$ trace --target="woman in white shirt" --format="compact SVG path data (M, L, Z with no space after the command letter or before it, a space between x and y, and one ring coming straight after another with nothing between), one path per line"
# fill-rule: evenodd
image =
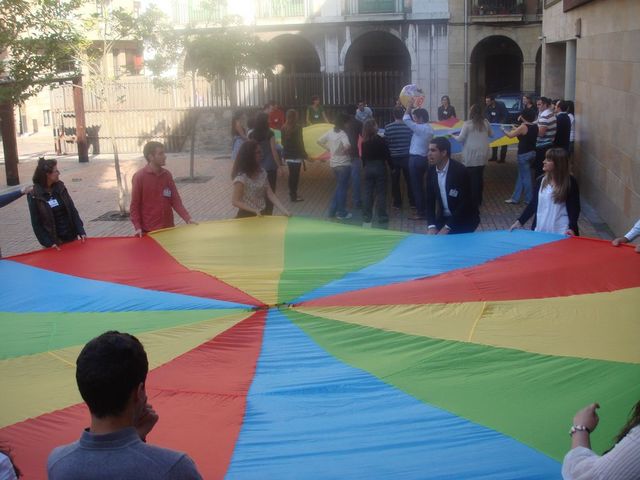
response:
M478 207L482 204L483 190L483 181L484 169L487 164L490 153L489 140L492 134L489 122L484 117L483 109L477 104L471 106L469 113L469 120L465 121L459 136L453 135L453 138L463 144L462 162L465 166L470 177L471 187L471 199L474 205Z
M552 148L547 151L543 164L543 174L537 180L532 201L527 206L522 214L511 227L510 230L521 227L533 216L532 230L542 232L573 235L579 235L578 224L578 219L580 212L580 201L578 185L576 180L569 172L568 154L563 148Z
M571 449L564 458L562 469L562 475L565 480L636 480L640 478L640 401L632 408L632 413L629 420L615 439L616 443L611 449L600 456L591 450L590 435L598 425L599 420L596 410L600 406L596 403L590 404L575 414L570 432L572 442Z
M329 209L329 217L344 220L353 216L346 209L346 202L351 171L350 143L347 135L345 131L345 125L348 119L344 113L340 113L337 117L333 129L322 136L317 143L330 153L330 165L336 177L336 185Z

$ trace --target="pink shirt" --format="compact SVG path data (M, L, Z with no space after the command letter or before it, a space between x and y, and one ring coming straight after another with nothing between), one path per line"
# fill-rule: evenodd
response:
M191 217L183 205L179 194L170 172L163 167L158 175L147 165L135 173L132 180L132 190L130 210L130 216L135 228L147 232L174 226L173 213L174 209L186 222L190 221Z

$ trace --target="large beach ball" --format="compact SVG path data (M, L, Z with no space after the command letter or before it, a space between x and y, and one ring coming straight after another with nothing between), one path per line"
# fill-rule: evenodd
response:
M408 106L410 98L414 98L414 106L417 108L421 108L425 101L425 95L422 89L417 86L418 85L410 84L403 87L399 95L399 99L401 103L405 108Z

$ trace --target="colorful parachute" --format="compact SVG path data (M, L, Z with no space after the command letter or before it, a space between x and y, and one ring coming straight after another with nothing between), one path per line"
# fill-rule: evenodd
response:
M74 382L75 358L86 340L112 328L139 336L149 355L151 371L147 383L148 396L162 418L148 439L155 444L189 452L206 478L457 478L560 478L560 460L569 447L568 429L575 410L597 399L601 404L601 424L592 436L595 450L604 451L640 396L640 256L628 247L613 248L608 242L524 231L480 233L443 237L355 227L300 218L268 217L214 222L161 231L144 238L97 238L64 247L61 252L45 250L0 260L2 341L0 345L0 439L8 441L26 478L45 478L45 461L52 447L76 440L89 419Z

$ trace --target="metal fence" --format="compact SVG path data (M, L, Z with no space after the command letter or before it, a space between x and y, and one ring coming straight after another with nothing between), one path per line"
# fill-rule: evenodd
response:
M353 106L360 100L366 101L373 109L379 123L385 123L391 119L390 111L400 90L406 82L405 75L399 72L370 72L348 73L313 73L276 75L271 77L253 76L236 82L237 105L231 105L229 89L222 80L208 81L202 78L187 79L163 89L156 88L150 79L143 77L131 77L112 86L109 95L112 100L110 109L113 116L114 133L120 152L137 152L146 141L153 138L164 142L170 151L180 150L194 126L198 109L229 109L233 108L258 109L272 99L284 108L296 108L303 114L313 95L319 95L330 117L337 111ZM61 153L75 153L75 118L71 85L63 85L52 89L51 98L54 129L57 133ZM102 100L97 88L85 83L84 99L88 141L91 153L108 153L112 151L108 136Z

